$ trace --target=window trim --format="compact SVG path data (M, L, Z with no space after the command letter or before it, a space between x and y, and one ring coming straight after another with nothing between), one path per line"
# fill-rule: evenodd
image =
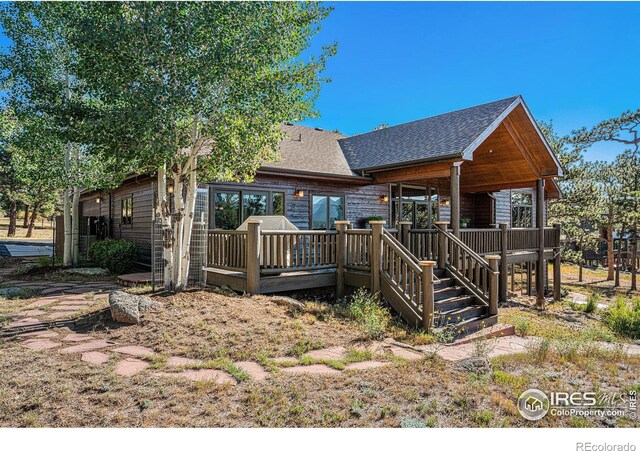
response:
M239 210L239 225L243 223L246 218L243 220L244 208L244 194L267 194L267 215L273 215L273 193L279 193L283 194L283 208L284 212L283 216L288 217L287 212L287 207L288 203L287 198L287 189L283 188L274 188L264 189L258 186L248 189L244 189L241 187L236 188L232 187L210 187L210 209L209 226L212 230L216 228L215 217L215 209L216 195L219 193L235 193L239 195L239 202L238 206Z
M342 199L343 209L343 215L342 219L337 220L344 220L347 216L347 197L344 193L336 194L326 194L323 192L309 192L309 222L308 226L309 230L318 230L320 231L324 229L313 229L313 198L314 196L330 198L331 197L337 197ZM330 201L328 201L327 204L326 214L327 226L324 230L328 231L333 230L329 223L329 217Z

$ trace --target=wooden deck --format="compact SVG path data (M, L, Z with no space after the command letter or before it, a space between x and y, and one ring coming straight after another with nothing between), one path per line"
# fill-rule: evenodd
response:
M559 273L559 228L535 229L474 229L461 231L457 236L443 223L438 223L438 229L413 230L401 224L400 230L385 230L382 222L371 222L371 229L352 229L347 221L337 221L337 231L260 231L260 221L248 223L248 231L209 231L206 270L207 285L226 286L236 291L251 293L278 293L320 288L332 288L340 298L351 288L365 287L375 293L380 293L408 323L428 329L439 325L438 312L446 311L457 318L458 326L473 329L496 320L498 299L506 299L509 274L517 274L526 264L527 282L531 286L531 274L538 266L541 251L544 261L552 261ZM554 294L559 295L559 278L554 274ZM537 280L545 271L535 271Z

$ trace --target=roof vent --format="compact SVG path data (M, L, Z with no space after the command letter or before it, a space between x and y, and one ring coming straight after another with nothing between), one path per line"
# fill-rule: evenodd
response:
M325 131L321 128L315 127L317 128L313 128L317 131Z
M290 126L294 125L290 122L285 122L284 125Z

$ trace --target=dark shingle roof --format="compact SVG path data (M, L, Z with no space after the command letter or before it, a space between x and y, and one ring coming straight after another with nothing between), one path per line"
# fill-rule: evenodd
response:
M283 124L282 128L286 135L280 145L279 161L266 163L262 168L290 170L320 173L331 175L351 176L355 175L351 170L337 140L347 137L342 134L298 125Z
M444 114L374 131L339 140L339 143L352 170L362 170L420 161L459 157L500 115L520 97L517 96Z

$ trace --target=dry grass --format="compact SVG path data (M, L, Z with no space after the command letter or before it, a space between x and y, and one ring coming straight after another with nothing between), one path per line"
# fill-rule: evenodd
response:
M392 427L418 425L433 427L578 426L572 419L547 417L538 423L530 423L520 417L515 406L518 395L524 388L613 391L637 387L640 359L617 355L580 352L570 356L551 348L541 360L537 351L493 359L493 373L483 375L460 370L456 364L433 359L410 362L397 361L391 366L363 372L317 377L288 375L276 372L264 382L242 381L235 387L151 377L148 371L129 379L114 376L115 357L101 367L84 364L77 356L26 350L13 340L0 345L0 426L14 426L241 427L327 426L348 427ZM256 359L285 355L306 340L326 346L341 345L349 348L364 338L364 331L333 308L322 304L311 304L305 313L294 313L261 297L228 296L211 292L190 292L158 299L166 305L161 312L146 315L142 324L119 328L104 317L90 326L92 336L108 338L124 344L138 344L150 347L160 354L153 365L161 367L167 355L181 355L209 360L221 368L232 360ZM600 419L588 419L587 426L604 426ZM617 426L633 426L626 420L617 420ZM357 360L361 357L354 353L351 358Z
M562 286L568 290L588 294L593 291L597 291L602 294L605 301L609 298L622 294L630 296L640 297L640 293L630 291L631 283L631 275L627 272L620 272L620 287L614 287L614 281L607 280L607 268L601 268L593 269L583 268L583 281L579 283L579 267L573 264L563 263L561 267ZM551 266L548 274L552 275Z
M23 221L22 217L17 219L16 237L7 237L9 218L7 217L0 217L0 239L25 239L26 234L28 229L22 227ZM32 239L52 239L53 233L51 222L47 220L43 221L41 220L37 220L33 230Z

